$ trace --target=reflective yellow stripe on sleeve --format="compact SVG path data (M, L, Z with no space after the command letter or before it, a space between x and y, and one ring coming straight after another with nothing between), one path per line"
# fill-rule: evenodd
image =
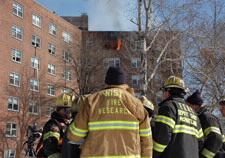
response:
M198 131L198 138L202 138L204 136L202 128Z
M171 118L167 116L162 115L158 115L156 118L155 122L160 122L165 124L171 127L172 128L174 128L175 124L175 121Z
M69 127L69 129L73 135L75 135L81 137L85 137L87 135L88 131L89 130L86 130L80 129L75 126L75 123L72 123Z
M44 134L43 139L44 140L45 140L51 137L55 137L58 141L60 137L60 135L58 132L54 132L50 131L50 132Z
M152 134L151 129L152 128L148 128L146 129L141 129L139 130L140 136L144 137L149 136Z
M160 144L153 140L153 149L158 152L163 152L167 146L168 145L164 145Z
M222 133L222 138L224 144L225 142L225 137Z
M88 123L90 132L92 130L122 130L120 129L125 130L139 130L139 122L129 121L120 121L116 120L114 121L104 121L90 122Z
M211 133L213 132L218 134L221 135L221 132L219 128L215 127L209 127L204 130L204 135L207 136Z
M47 157L50 158L61 158L61 155L59 153L55 153L49 156Z
M216 154L212 152L205 148L204 148L202 152L200 153L203 155L207 158L213 158L215 155Z

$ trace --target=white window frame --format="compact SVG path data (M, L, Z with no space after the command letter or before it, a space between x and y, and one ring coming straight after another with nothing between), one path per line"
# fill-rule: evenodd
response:
M53 64L48 64L48 73L55 76L56 74L56 66Z
M6 137L17 137L18 133L17 134L18 130L18 126L17 123L9 122L6 124ZM9 127L10 125L9 129L7 128L9 124ZM13 127L14 124L16 127ZM15 134L12 133L16 132L15 133Z
M72 89L67 88L63 88L61 91L62 94L68 94L72 93Z
M73 38L71 34L65 31L63 31L62 34L62 36L65 42L69 43L73 43Z
M20 51L16 49L12 49L11 55L12 61L16 62L17 63L22 63L22 51Z
M120 67L120 58L107 58L103 60L103 66L106 68L111 67L109 66Z
M32 114L38 115L39 111L39 107L37 102L33 101L32 101L30 102L29 103L29 113Z
M55 96L55 92L56 88L55 90L55 85L51 84L48 84L48 95L53 96Z
M140 68L141 66L141 59L139 58L132 58L131 61L131 67L134 68Z
M145 41L143 40L137 40L132 42L135 42L131 44L131 50L134 51L141 51L143 49L144 49L145 44L144 46Z
M10 75L10 85L17 86L15 87L20 87L21 81L21 75L17 73L11 72Z
M55 36L57 35L57 26L51 23L49 26L49 33Z
M63 50L63 55L62 56L63 60L67 62L71 62L72 61L71 54L69 51Z
M49 47L48 52L53 55L56 55L56 46L54 44L50 43L49 42Z
M32 91L39 92L39 80L35 79L30 79L30 90Z
M20 102L19 98L10 96L8 99L8 110L10 111L14 111L19 112L20 106ZM17 108L14 107L18 106L17 107ZM10 107L11 105L11 109Z
M32 24L40 28L42 27L42 20L41 16L40 16L35 13L33 13L32 16Z
M32 44L34 47L41 48L41 38L39 36L33 35L32 36Z
M71 81L72 79L72 73L69 71L65 69L63 69L63 71L62 76L64 80Z
M14 149L6 149L4 152L4 158L16 158L16 150Z
M17 2L13 2L13 14L21 18L23 18L24 12L24 7L18 3Z
M133 86L137 86L140 85L141 80L141 76L139 75L132 75L132 84Z
M15 25L13 25L12 28L12 36L17 39L21 41L23 41L23 28L21 27L19 27Z
M40 59L38 57L34 56L35 57L31 57L31 67L37 70L40 70Z

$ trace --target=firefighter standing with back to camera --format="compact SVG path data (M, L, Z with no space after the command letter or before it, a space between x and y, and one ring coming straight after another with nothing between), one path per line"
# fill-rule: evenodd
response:
M199 90L196 90L193 94L189 96L186 100L188 104L192 109L196 111L200 120L201 125L203 130L205 140L203 149L200 154L200 158L225 158L225 153L222 148L223 140L222 132L222 128L220 124L219 119L215 116L209 111L209 106L203 104L204 101Z
M159 105L158 115L156 116L155 123L155 127L153 133L153 144L154 148L153 153L153 158L199 158L199 148L202 149L203 139L203 134L197 114L185 103L184 96L186 93L186 89L185 84L183 80L175 76L170 76L164 83L161 89L163 92L165 100L162 101Z
M151 129L148 114L140 100L135 97L133 92L125 82L125 77L123 71L118 67L109 67L106 75L105 82L108 86L106 88L89 96L89 97L84 100L84 103L74 121L69 127L68 134L68 138L73 141L79 141L84 138L85 140L81 147L81 157L102 157L135 158L146 157L150 158L152 155L152 146Z
M37 157L40 158L61 158L61 150L63 141L63 137L65 130L69 124L70 122L71 116L72 96L68 94L63 94L57 99L56 104L56 111L55 111L51 114L51 118L45 125L43 129L43 135L37 148Z

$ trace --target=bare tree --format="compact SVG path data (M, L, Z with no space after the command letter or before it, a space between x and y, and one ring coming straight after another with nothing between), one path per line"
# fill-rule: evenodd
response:
M20 87L11 86L7 85L10 83L5 83L5 96L10 96L18 99L18 104L16 103L18 107L18 111L17 112L11 111L11 107L14 103L9 102L9 109L7 113L5 115L3 119L1 118L5 124L6 129L0 129L0 136L1 140L3 140L1 144L1 149L2 151L7 148L8 150L8 144L13 144L15 145L16 153L16 157L21 158L19 157L24 157L24 143L27 139L27 130L28 126L32 126L33 122L38 122L39 127L43 127L42 126L43 121L46 119L47 109L46 107L53 101L51 100L53 99L44 97L44 92L40 94L37 93L39 92L32 91L31 83L31 79L35 78L34 76L35 70L32 70L26 66L22 66L20 73L21 76ZM7 123L11 123L12 122L16 124L16 134L15 132L11 138L11 136L7 137L9 133L6 132L10 129L7 128L9 128ZM41 74L39 74L42 79L44 80L44 76ZM10 98L3 98L7 100ZM43 87L39 87L40 90Z
M225 5L224 1L218 0L213 0L205 4L206 9L198 8L199 12L199 15L195 23L195 27L192 33L187 35L185 39L189 44L192 48L186 49L186 53L191 57L184 62L187 68L185 72L188 75L187 80L192 89L196 89L197 88L201 90L203 94L206 103L210 104L214 109L220 99L224 97L225 93L224 87L225 83L225 65L224 67L225 59L225 49L224 45L225 41L224 35L225 31L225 27L224 16Z

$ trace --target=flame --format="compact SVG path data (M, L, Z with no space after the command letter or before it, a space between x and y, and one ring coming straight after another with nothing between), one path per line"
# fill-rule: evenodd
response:
M123 40L119 39L117 41L117 48L116 49L117 51L121 49L122 41Z

